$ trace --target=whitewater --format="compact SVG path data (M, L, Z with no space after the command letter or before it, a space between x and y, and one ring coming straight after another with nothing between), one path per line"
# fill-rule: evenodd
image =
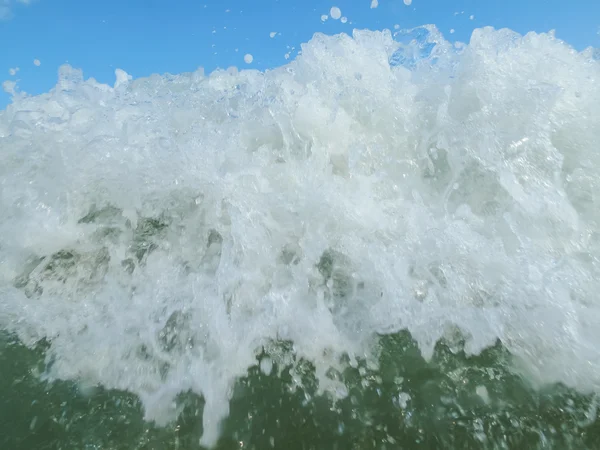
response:
M476 355L500 341L513 357L513 368L537 386L560 382L585 394L600 391L600 66L591 48L579 53L550 33L520 35L509 30L476 29L468 44L449 43L433 26L397 32L361 31L333 36L316 34L293 63L265 72L231 69L134 79L118 69L114 87L99 83L69 66L60 67L58 84L48 93L32 97L15 90L12 103L0 113L0 327L29 347L46 340L44 380L63 380L131 392L141 399L146 420L165 426L181 413L174 398L189 390L204 398L202 445L216 445L221 423L229 414L234 384L258 363L264 374L300 359L313 364L320 392L342 400L349 388L330 373L364 361L376 368L381 337L407 330L427 361L440 341L462 346L467 355ZM293 358L279 346L288 341Z

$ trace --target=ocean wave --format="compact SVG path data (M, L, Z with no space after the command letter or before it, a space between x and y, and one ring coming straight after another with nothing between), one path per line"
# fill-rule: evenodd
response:
M17 92L0 119L0 328L15 333L27 344L48 340L46 377L76 380L134 392L143 402L147 419L166 424L178 414L172 401L179 392L191 390L205 397L203 444L215 444L235 380L245 375L263 349L271 349L276 360L275 342L290 341L296 354L314 364L321 388L344 396L343 389L326 376L328 369L359 358L376 361L377 336L408 329L427 359L440 339L463 339L468 353L477 353L501 340L533 382L562 382L586 392L600 388L600 304L596 293L600 290L600 157L597 148L600 137L600 67L592 50L577 52L550 34L519 35L509 30L477 29L468 45L450 44L431 26L395 33L356 30L352 35L315 35L292 64L264 72L234 69L134 79L119 70L114 87L97 83L72 67L62 66L55 89L33 98Z

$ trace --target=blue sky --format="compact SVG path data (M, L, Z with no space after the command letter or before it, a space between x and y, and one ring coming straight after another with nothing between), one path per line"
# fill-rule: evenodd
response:
M391 29L397 23L402 29L433 22L450 40L467 41L474 28L489 25L499 28L508 27L519 32L557 30L557 36L580 50L588 46L600 47L600 0L413 0L409 7L401 0L379 0L377 8L371 8L371 0L113 0L94 1L74 0L0 0L0 80L18 80L20 89L35 94L47 91L56 83L58 66L66 62L84 71L84 75L112 85L115 79L114 70L120 68L137 78L155 73L176 73L192 71L201 66L208 72L220 67L238 66L264 69L284 64L287 52L292 59L300 44L307 41L318 31L330 34L349 32L354 28ZM330 14L331 6L338 6L347 21L329 19L323 22L321 16ZM10 101L8 94L0 93L0 109ZM247 65L243 59L246 53L253 54L253 62Z

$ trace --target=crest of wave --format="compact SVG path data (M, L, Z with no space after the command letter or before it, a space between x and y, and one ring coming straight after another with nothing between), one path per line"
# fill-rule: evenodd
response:
M44 338L49 342L47 376L129 390L143 399L147 418L164 424L178 413L170 406L177 392L193 390L206 398L203 443L215 444L233 383L255 362L257 352L279 340L293 341L295 353L315 364L322 388L343 393L324 373L343 356L373 358L377 334L409 329L427 358L440 338L453 339L458 329L472 354L501 339L535 381L561 381L581 389L597 389L600 384L600 260L600 178L600 67L590 51L578 53L549 34L520 36L507 30L476 29L468 46L446 43L432 26L392 35L388 32L355 31L353 37L315 35L295 62L265 73L235 70L160 76L132 80L119 70L114 88L83 78L80 71L62 66L57 86L47 94L31 97L16 92L13 104L0 113L0 326L30 344Z

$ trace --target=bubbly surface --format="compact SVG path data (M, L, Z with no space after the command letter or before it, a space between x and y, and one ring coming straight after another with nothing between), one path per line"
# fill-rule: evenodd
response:
M549 34L519 35L509 30L477 29L468 45L447 43L433 26L395 32L354 31L353 36L316 34L294 62L269 72L236 69L134 79L118 70L114 87L84 79L79 70L63 65L54 90L32 98L15 92L13 102L0 115L0 327L28 345L48 341L44 377L127 391L140 398L146 419L168 425L181 413L173 399L188 390L204 398L202 443L215 445L237 381L248 373L261 351L270 356L259 363L264 375L291 362L277 344L290 341L294 356L313 365L319 391L346 399L349 387L330 373L365 361L376 368L381 354L380 336L408 330L426 361L440 340L475 356L500 341L513 357L510 363L536 385L560 382L587 394L600 389L600 126L600 66L592 50L579 53ZM484 404L490 399L485 385L472 387ZM396 402L405 406L411 399L401 395Z

